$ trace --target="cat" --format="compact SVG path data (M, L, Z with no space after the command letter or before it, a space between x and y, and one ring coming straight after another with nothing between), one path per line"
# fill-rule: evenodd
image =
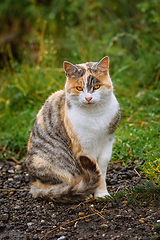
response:
M109 57L106 56L98 62L89 62L75 65L66 61L63 64L66 75L66 81L64 89L53 93L46 101L38 113L28 142L26 163L30 177L30 192L34 198L40 197L46 199L56 201L77 201L85 199L91 195L97 198L109 195L106 185L106 174L108 162L110 161L114 139L114 133L119 124L121 116L119 104L113 92L113 87L109 72Z

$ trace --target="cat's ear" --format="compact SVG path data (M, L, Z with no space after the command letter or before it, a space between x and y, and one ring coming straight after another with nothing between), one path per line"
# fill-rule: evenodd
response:
M98 71L103 73L106 74L108 73L109 69L109 57L107 56L103 58L102 58L97 64L96 66Z
M76 73L78 70L78 68L76 66L69 62L65 61L64 60L63 65L64 69L66 74L66 76L70 77L74 77Z

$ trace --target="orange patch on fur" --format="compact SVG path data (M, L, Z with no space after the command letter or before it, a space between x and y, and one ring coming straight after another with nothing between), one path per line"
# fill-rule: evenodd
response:
M48 161L42 158L37 155L33 159L33 164L37 169L37 170L41 168L45 168L45 172L49 172L47 173L50 174L63 181L69 184L73 183L75 180L76 179L72 176L73 175L63 169L55 168L55 166L53 165Z
M33 162L34 166L39 167L43 167L44 166L49 168L51 164L49 162L42 158L37 155L33 157Z
M85 80L82 76L82 78L76 79L70 78L72 79L68 79L65 85L65 88L67 92L73 96L78 96L80 92L81 91L76 90L76 87L80 87L79 86L83 88L84 88L85 84Z
M37 188L46 190L51 189L52 185L48 184L44 184L39 180L38 179L30 185L32 186L30 187L37 187Z

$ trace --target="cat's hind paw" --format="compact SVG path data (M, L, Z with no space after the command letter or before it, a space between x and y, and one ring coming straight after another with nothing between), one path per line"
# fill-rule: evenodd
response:
M90 194L86 199L86 201L94 198L93 194Z

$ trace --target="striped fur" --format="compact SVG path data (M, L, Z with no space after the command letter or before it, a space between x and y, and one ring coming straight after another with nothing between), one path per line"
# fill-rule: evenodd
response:
M52 94L46 101L37 115L28 143L26 162L30 176L31 194L35 197L40 197L52 200L72 201L83 200L92 193L96 197L102 197L109 194L106 188L105 177L108 163L111 156L114 134L120 120L120 114L119 105L113 93L113 89L111 80L109 76L109 61L107 56L97 63L90 63L74 65L68 62L64 62L64 67L67 78L65 89Z

